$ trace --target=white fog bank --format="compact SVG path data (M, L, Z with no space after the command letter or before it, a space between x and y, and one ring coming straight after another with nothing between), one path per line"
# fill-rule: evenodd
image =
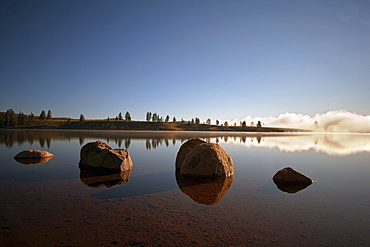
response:
M239 126L241 122L246 121L247 126L256 125L258 121L261 121L262 126L271 127L282 127L304 129L309 129L315 131L319 131L357 133L370 133L370 115L366 116L344 110L334 110L336 111L331 111L321 114L317 114L312 117L308 115L292 113L287 113L281 114L277 117L253 117L249 116L243 119L228 120L228 123L234 125L235 122ZM223 123L224 121L219 122Z

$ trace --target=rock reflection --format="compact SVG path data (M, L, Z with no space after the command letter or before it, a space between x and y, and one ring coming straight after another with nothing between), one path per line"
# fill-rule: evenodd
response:
M209 205L213 205L219 202L226 192L231 186L233 181L233 176L225 178L216 179L202 178L193 178L185 177L176 172L176 180L179 187L182 192L187 195L191 198L196 202L200 204Z
M52 157L45 157L43 158L24 158L18 159L20 158L14 158L17 162L25 165L33 165L45 163L49 161Z
M292 193L296 193L306 188L312 184L295 183L291 184L285 183L279 183L274 181L274 182L278 189L284 192L294 194Z
M80 165L80 178L81 182L91 187L105 187L110 188L116 185L124 184L128 182L131 172L131 170L124 171L107 169L101 168L95 168L81 167Z

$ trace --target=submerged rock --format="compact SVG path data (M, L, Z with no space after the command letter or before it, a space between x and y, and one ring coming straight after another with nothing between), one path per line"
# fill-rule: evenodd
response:
M234 173L234 165L232 159L220 145L212 143L204 143L195 146L187 155L181 166L180 170L180 174L184 176L193 177L204 177L219 178L232 176Z
M196 146L203 143L207 143L206 142L200 139L191 139L182 144L177 154L175 165L176 165L176 170L180 170L182 164L189 152Z
M310 178L299 172L290 167L287 167L280 170L273 176L273 180L275 183L292 184L310 184L313 182Z
M80 166L107 168L108 169L119 169L122 171L130 170L132 168L133 164L130 156L128 150L122 149L112 149L109 145L105 143L100 141L95 141L97 142L92 142L88 143L81 148L80 155L80 163L79 161Z
M14 158L14 159L20 163L28 165L38 164L45 163L53 157L54 157L54 155L46 151L40 150L26 150L17 154Z

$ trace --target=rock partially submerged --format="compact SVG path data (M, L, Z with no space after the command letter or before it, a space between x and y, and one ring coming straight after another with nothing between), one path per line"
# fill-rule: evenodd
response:
M204 143L195 146L187 155L185 159L182 163L180 170L180 174L184 176L193 177L201 177L222 178L232 176L234 173L234 165L232 159L220 145L212 143Z
M290 167L287 167L280 170L273 176L273 180L275 183L290 184L312 184L312 179L297 171Z
M114 169L124 171L132 169L133 164L130 156L128 150L122 149L113 149L107 144L101 141L97 141L88 143L81 148L80 155L80 160L79 164L83 167L97 167L110 169Z
M17 154L14 158L16 160L20 163L28 165L38 164L45 163L53 157L54 157L54 155L46 151L40 150L26 150Z
M175 161L176 166L176 170L180 170L182 164L189 152L196 146L203 143L207 143L206 142L200 139L196 138L197 139L193 139L189 140L182 144L177 154L176 159L176 163Z

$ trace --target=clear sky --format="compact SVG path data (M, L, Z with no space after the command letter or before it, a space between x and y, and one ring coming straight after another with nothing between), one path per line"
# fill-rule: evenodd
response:
M18 112L40 114L41 110L52 110L53 116L78 118L81 113L88 119L115 117L120 112L130 111L133 120L145 120L146 112L155 112L160 115L188 119L199 117L203 123L206 119L234 119L249 116L259 117L277 116L282 113L297 113L311 115L336 110L344 110L370 116L370 0L343 1L337 0L302 1L298 0L224 1L189 0L183 1L170 0L70 1L32 1L2 0L0 7L0 112L11 108Z

